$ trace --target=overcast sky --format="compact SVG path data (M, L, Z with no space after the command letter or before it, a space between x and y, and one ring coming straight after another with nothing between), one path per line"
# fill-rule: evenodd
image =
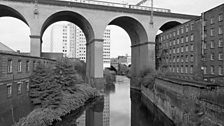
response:
M4 43L6 45L15 50L20 50L24 52L28 52L30 51L29 36L30 32L29 31L29 27L21 21L17 19L5 17L1 17L0 20L0 42ZM178 13L197 15L200 15L201 13L214 7L224 3L223 0L154 0L154 7L171 9L171 12ZM112 30L111 33L111 57L115 57L119 55L123 55L128 54L130 55L130 44L131 46L130 40L128 35L124 30L119 27L114 26L110 26ZM103 0L106 1L123 2L131 4L135 4L141 0ZM44 34L44 38L46 42L50 40L48 38L49 34L50 28L48 28ZM46 51L45 47L47 46L43 45L43 50Z

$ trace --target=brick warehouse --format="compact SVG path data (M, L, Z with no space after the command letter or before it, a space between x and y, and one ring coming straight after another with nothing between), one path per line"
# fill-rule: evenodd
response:
M0 115L5 115L0 117L0 120L1 124L7 125L11 125L12 122L18 121L18 119L24 116L30 112L33 108L33 107L30 103L28 95L29 89L29 76L33 73L31 72L35 69L36 65L42 63L48 65L54 65L55 61L56 60L45 59L47 58L34 57L21 54L13 52L0 52L0 105Z
M224 50L223 45L223 41L224 35L223 37L224 23L223 19L224 11L224 4L207 11L202 13L201 17L187 22L170 29L156 36L156 69L166 73L167 71L167 75L180 79L191 80L201 80L213 82L223 82L224 65L223 58L223 52Z

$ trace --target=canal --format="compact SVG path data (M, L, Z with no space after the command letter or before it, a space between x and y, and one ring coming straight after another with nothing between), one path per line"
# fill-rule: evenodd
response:
M75 116L70 116L65 119L60 123L56 124L56 126L112 126L174 126L173 122L171 121L161 112L149 101L142 96L138 91L130 89L130 82L128 78L120 76L117 76L116 83L114 84L109 84L105 86L104 92L104 96L98 100L83 108L77 113L71 115Z

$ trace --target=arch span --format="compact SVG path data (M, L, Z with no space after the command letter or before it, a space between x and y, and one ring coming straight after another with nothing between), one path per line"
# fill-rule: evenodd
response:
M128 34L131 40L131 45L134 45L146 42L148 41L148 38L147 33L144 27L143 26L138 20L131 17L125 16L120 16L122 17L117 17L111 21L110 22L108 25L115 25L120 27L124 29Z
M53 14L49 17L47 19L43 24L42 26L40 35L41 37L42 38L44 32L47 28L47 27L56 22L61 21L68 21L77 25L84 33L86 37L87 41L87 42L94 38L94 34L93 29L91 25L87 19L83 16L75 12L69 11L61 11ZM40 40L42 41L42 39Z
M29 26L28 22L25 20L24 16L14 9L5 5L1 5L0 3L0 17L2 17L7 16L16 18L22 21Z
M165 31L172 28L177 26L181 24L180 22L176 21L170 21L168 22L167 22L161 26L159 30L164 31Z

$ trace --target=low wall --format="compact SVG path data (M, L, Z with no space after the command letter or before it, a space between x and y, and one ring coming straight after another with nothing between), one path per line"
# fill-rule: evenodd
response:
M215 125L224 126L224 120L223 122L224 114L224 109L222 105L219 105L213 102L209 102L202 99L201 98L202 95L207 93L210 92L222 92L223 88L208 88L207 86L201 85L196 85L193 83L183 83L166 79L160 78L156 78L155 81L154 88L152 89L147 88L143 86L141 86L141 90L142 94L155 104L159 109L163 112L172 120L173 120L176 125L181 126L187 126L206 125L211 126Z

